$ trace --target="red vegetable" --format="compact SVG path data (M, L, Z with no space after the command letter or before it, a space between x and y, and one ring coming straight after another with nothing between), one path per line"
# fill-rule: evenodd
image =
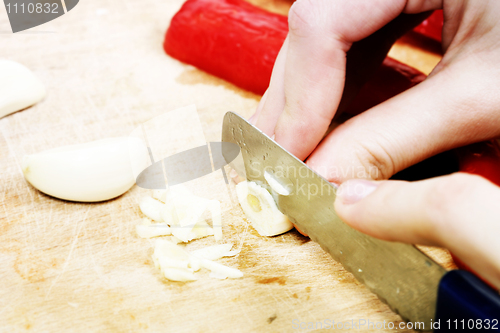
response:
M205 71L228 81L242 88L262 95L268 87L274 62L288 32L287 17L265 11L242 0L188 0L173 18L165 38L164 47L167 54L181 61L195 66Z
M437 10L419 25L413 29L414 31L436 40L440 42L442 41L443 15L443 10Z
M479 175L489 180L499 186L500 186L500 146L497 140L488 141L477 143L460 148L456 150L459 157L459 161L460 171Z
M344 111L352 115L356 115L391 98L423 81L427 77L423 73L392 58L386 57L381 65L370 79L362 87L350 105Z

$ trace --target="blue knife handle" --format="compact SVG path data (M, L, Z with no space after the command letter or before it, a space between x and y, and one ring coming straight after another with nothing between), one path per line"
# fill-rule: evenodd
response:
M446 273L441 280L439 285L436 310L436 316L434 330L436 332L453 332L482 330L494 332L500 332L500 297L499 293L487 285L472 273L462 270L453 270Z

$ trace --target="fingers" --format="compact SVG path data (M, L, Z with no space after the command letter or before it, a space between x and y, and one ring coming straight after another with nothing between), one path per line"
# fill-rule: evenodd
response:
M300 159L305 159L321 140L329 125L339 104L344 86L346 62L346 54L352 43L370 35L395 18L404 9L404 1L389 2L385 1L334 1L324 0L315 2L299 0L292 7L289 13L289 42L284 75L284 87L285 105L276 125L275 131L276 141ZM267 112L264 108L262 113Z
M289 15L290 32L276 60L270 85L255 114L251 119L254 124L270 136L276 133L276 140L289 149L301 159L305 159L324 135L339 103L345 77L345 55L351 43L370 35L397 16L404 8L405 1L388 2L383 0L354 2L345 0L340 3L323 0L314 1L300 0L293 5Z
M415 6L426 1L421 0L388 2L383 0L371 1L346 1L334 2L326 0L309 1L299 0L293 5L289 15L290 32L276 60L269 88L252 118L252 122L270 137L276 133L276 140L301 159L305 159L322 138L338 107L344 91L344 105L362 85L371 72L379 65L392 44L398 36L420 22L426 15L412 15L391 21L403 11L416 12ZM344 82L346 74L346 53L352 43L362 40L350 53L348 89L344 90ZM365 57L367 52L371 54L370 58ZM420 9L430 7L424 4ZM374 36L369 36L382 28Z
M500 244L497 240L500 230L498 219L500 215L500 188L481 177L458 173L452 175L411 183L399 181L388 181L376 182L364 180L349 180L338 188L335 208L341 219L356 229L375 237L385 240L446 247L463 261L487 280L500 287L500 259L497 254L500 253Z
M289 38L287 36L275 62L269 87L261 101L254 116L254 124L266 134L271 137L274 135L275 124L276 124L285 104L284 80L286 60L289 41L288 43Z
M444 65L444 69L407 91L351 119L334 130L325 138L308 159L307 164L330 181L338 184L348 179L359 178L380 180L388 178L407 167L438 153L470 143L486 140L500 135L500 114L495 111L500 103L500 97L495 92L500 85L500 80L495 76L481 74L489 69L486 61L480 64L472 57L462 61L457 61L451 65Z

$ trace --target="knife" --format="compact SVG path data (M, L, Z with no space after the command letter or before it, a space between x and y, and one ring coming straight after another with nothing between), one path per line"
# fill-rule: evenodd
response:
M471 273L459 270L447 271L413 245L380 240L359 232L341 221L334 209L337 188L236 113L230 111L224 116L222 135L222 141L235 143L240 147L244 164L229 164L241 175L246 175L247 180L255 181L284 189L274 194L279 210L335 259L339 262L361 282L406 321L414 323L423 323L421 330L432 330L438 322L441 330L446 329L446 325L453 329L453 320L471 319L496 320L500 312L500 296ZM456 310L451 312L450 305ZM270 179L273 184L267 184Z

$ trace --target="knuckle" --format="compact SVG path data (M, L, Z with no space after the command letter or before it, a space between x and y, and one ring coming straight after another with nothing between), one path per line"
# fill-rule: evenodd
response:
M367 144L361 142L357 142L357 146L354 150L356 157L363 169L364 175L357 175L357 178L364 178L376 180L384 180L390 178L395 172L395 165L393 159L386 149L381 145L377 143L373 143L376 141L371 141L371 143Z

